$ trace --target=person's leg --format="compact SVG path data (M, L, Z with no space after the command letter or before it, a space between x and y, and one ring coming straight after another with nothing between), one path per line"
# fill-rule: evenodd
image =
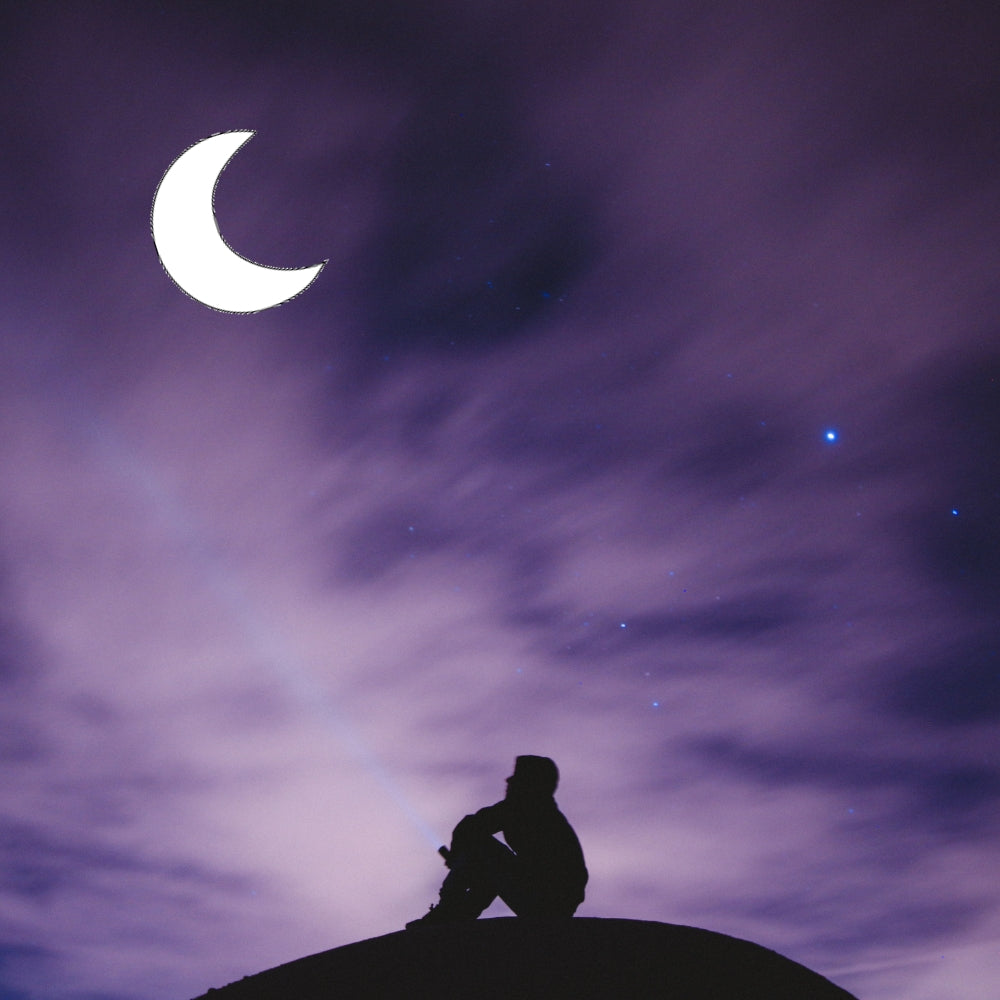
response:
M422 920L430 922L443 922L455 920L475 920L496 898L504 873L515 863L515 855L503 844L491 836L479 838L455 838L447 860L450 870L440 889L440 901Z

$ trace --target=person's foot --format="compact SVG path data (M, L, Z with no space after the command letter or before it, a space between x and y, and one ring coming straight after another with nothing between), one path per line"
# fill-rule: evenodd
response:
M405 924L406 929L410 929L418 925L430 924L444 922L443 918L439 916L440 910L439 906L432 904L427 913L423 916L410 921Z
M475 921L483 907L475 905L470 893L466 892L460 895L450 894L436 904L432 904L428 912L423 916L407 923L405 927L410 928L417 925Z
M407 923L405 928L410 929L415 926L422 925L448 923L471 919L457 912L453 909L439 903L431 905L428 912L423 916Z

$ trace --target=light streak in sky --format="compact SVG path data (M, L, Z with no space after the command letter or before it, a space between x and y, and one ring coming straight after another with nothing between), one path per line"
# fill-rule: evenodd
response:
M444 841L428 824L377 756L313 677L290 636L271 619L192 513L166 484L153 463L142 458L137 449L125 441L120 431L99 417L91 416L86 424L77 421L76 425L89 427L89 437L103 461L152 505L159 520L195 565L200 578L215 597L221 612L227 614L244 636L250 650L276 674L296 703L319 720L324 729L335 738L346 754L367 771L385 795L398 807L415 830L436 850Z

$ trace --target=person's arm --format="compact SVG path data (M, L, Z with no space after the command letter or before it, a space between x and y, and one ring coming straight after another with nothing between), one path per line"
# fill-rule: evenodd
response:
M461 841L467 838L477 838L492 836L503 829L505 817L505 803L501 801L493 805L482 808L475 813L464 817L455 827L452 837L452 850L454 851Z

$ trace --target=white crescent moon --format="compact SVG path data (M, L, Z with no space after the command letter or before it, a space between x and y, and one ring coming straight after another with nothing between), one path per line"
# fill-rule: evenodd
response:
M181 154L164 173L154 197L151 214L152 236L162 265L174 282L191 297L216 310L233 313L253 313L282 304L305 290L319 274L326 262L300 269L288 269L263 266L239 255L227 244L219 231L214 212L214 194L220 175L234 155L256 133L252 130L220 133L200 141Z

